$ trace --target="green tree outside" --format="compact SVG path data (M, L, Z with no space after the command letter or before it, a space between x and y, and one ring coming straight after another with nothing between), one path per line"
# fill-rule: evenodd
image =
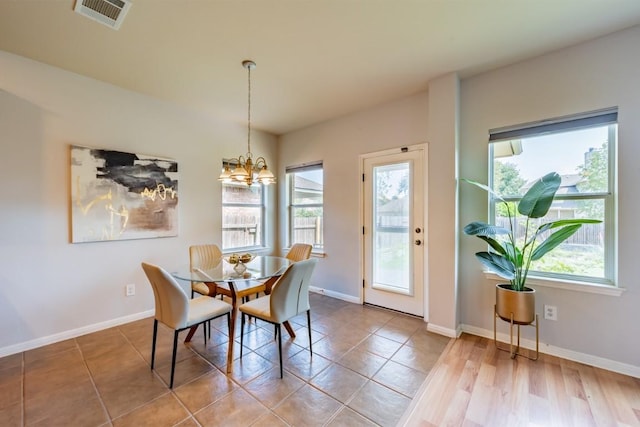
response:
M591 150L585 154L585 164L579 167L578 170L583 179L577 186L580 193L606 192L608 188L608 141L605 141L600 148ZM596 201L585 201L581 212L585 217L598 218L604 218L604 208L603 204Z

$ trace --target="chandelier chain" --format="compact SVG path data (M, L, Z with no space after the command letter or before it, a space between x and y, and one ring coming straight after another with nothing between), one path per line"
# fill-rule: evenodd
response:
M218 179L225 183L235 182L250 186L254 183L265 185L277 182L275 176L268 168L267 163L264 157L259 157L254 160L252 159L251 144L251 71L256 65L254 61L246 60L241 63L247 70L247 78L248 88L247 95L248 99L247 120L247 148L246 159L242 154L235 159L233 159L234 169L231 171L231 162L223 166L223 170Z
M248 151L247 156L250 157L252 156L251 151L250 138L251 140L251 70L251 66L247 66L248 74L248 121L248 133L247 131L248 137L248 142L247 140L248 147Z

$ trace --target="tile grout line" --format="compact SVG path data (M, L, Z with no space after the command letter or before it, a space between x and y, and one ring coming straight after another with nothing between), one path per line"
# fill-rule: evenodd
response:
M390 338L376 334L380 329L388 325L396 316L393 316L372 330L369 330L369 333L352 346L345 353L340 356L334 356L327 358L331 363L319 371L312 377L308 379L301 377L285 368L288 374L300 379L304 385L308 385L312 388L327 396L338 403L340 404L336 411L325 423L329 423L338 416L338 414L347 408L367 420L377 425L374 421L368 418L367 416L348 406L355 398L358 392L359 392L368 384L372 382L397 393L403 396L403 393L390 388L384 384L378 382L369 377L365 377L366 379L363 385L358 388L344 403L319 388L310 382L319 375L320 375L333 365L342 367L358 374L363 375L346 366L341 365L338 361L345 354L351 351L371 337L374 336L389 340ZM286 421L270 408L263 403L254 395L245 388L246 384L244 385L240 384L237 380L232 377L228 377L230 381L237 385L241 389L246 392L260 403L266 410L265 414L253 422L259 422L260 418L268 416L269 414L286 423ZM217 371L224 373L222 369L207 359L205 355L200 353L195 346L188 346L189 350L200 359L205 362L208 366ZM180 399L175 392L171 391L169 392L178 400L180 405L184 408L188 415L178 423L184 422L191 417L194 423L200 425L194 413L191 412ZM403 342L399 342L400 347L394 351L389 355L385 357L377 354L378 353L372 353L377 356L384 357L385 363L370 376L373 376L389 362L393 356L399 352L402 347L406 345L407 339ZM126 342L130 345L139 356L149 366L142 354L140 349L134 345L122 329L118 328L119 332L124 338ZM299 388L290 393L279 402L275 404L274 409L280 405L288 398L299 390ZM314 329L312 325L313 331L323 336L328 336L321 330ZM208 374L203 372L203 374L189 380L189 382L194 381ZM265 357L251 348L246 348L250 351L261 357ZM155 371L154 375L164 383L161 377ZM268 331L268 329L261 326L256 325L256 327ZM303 348L299 351L308 351L308 346ZM247 384L260 376L258 376L248 381ZM316 353L321 357L326 358L321 353ZM199 412L209 406L208 405L196 412ZM320 315L323 317L331 317L328 315ZM299 324L306 327L306 321L305 324ZM236 341L236 336L232 338ZM368 354L372 352L367 350ZM139 408L135 408L131 411L138 409ZM229 396L228 392L225 396ZM93 387L96 387L95 382ZM166 395L164 393L161 397ZM391 341L395 341L393 338ZM155 398L152 402L156 400ZM216 402L211 402L212 404ZM131 412L130 410L127 414Z
M300 370L291 364L288 368L294 368L294 371L290 371L287 367L285 361L285 367L287 374L299 379L303 387L307 385L338 403L335 413L331 415L325 423L330 423L338 417L339 412L345 415L344 411L352 411L353 417L356 414L371 422L375 422L349 405L353 403L362 389L372 384L378 385L382 388L386 389L413 400L417 395L412 398L406 395L401 391L397 391L391 387L372 378L392 361L410 369L418 369L411 364L409 359L402 361L393 361L392 358L396 356L404 347L408 348L418 349L422 348L422 342L418 340L409 345L410 339L405 339L399 340L407 331L402 321L403 316L392 315L379 323L377 322L369 322L367 317L363 317L362 323L354 324L354 327L359 325L363 331L369 333L347 349L338 353L332 351L324 351L325 354L331 355L331 357L325 357L322 353L314 352L314 356L317 355L322 358L326 358L329 363L306 380L306 376L300 376L296 373ZM313 380L332 367L330 366L338 366L365 377L365 382L361 385L342 402L338 399L332 396L329 391L326 392L319 388L322 385L312 384ZM327 305L324 310L315 311L319 315L311 321L313 333L312 341L314 345L325 337L332 335L330 332L327 336L324 331L331 330L333 323L335 327L341 327L350 323L347 315L348 311L342 311L342 308L335 310L330 310ZM345 355L352 351L360 345L365 354L370 354L384 359L384 363L372 373L366 376L347 366L343 365L339 362ZM149 364L143 356L146 352L147 345L143 345L144 341L137 340L137 331L131 330L136 333L127 335L128 329L118 327L118 333L133 350L144 363L147 369L151 368ZM261 407L265 407L266 411L258 418L266 420L270 418L274 421L277 419L287 423L281 416L277 414L264 403L262 402L246 388L247 384L259 377L259 375L247 381L242 385L234 377L227 377L230 382L249 394L252 398L261 403ZM381 347L382 353L378 352L375 353L366 349L362 343L373 337L377 337L383 340L393 341L400 346L389 353ZM91 371L88 367L88 361L85 357L84 353L80 349L85 369L89 375L104 412L108 415L108 420L101 426L113 425L114 423L110 416L106 407L107 401L103 400ZM198 350L200 349L199 344L192 346L188 346L191 355L198 355L197 359L204 362L211 370L207 372L222 372L225 376L224 368L217 365L207 358L207 351L200 353ZM22 425L24 426L26 421L26 356L23 352L21 360L22 366L22 380L21 384L22 402ZM150 402L154 402L161 397L165 397L169 394L173 395L186 412L185 418L178 422L183 423L191 418L194 424L200 425L194 414L185 405L189 402L180 400L176 392L166 389L170 393L165 393ZM258 347L244 347L249 353L253 353L262 358L262 357L273 362L273 358L268 357L268 354L262 355ZM295 394L297 390L288 393L282 400L270 406L278 407L288 398ZM206 372L196 377L190 377L185 384L181 384L180 387L207 375ZM153 377L159 380L162 385L166 386L165 382L158 372L154 370ZM267 332L271 332L268 328L261 325L257 326L258 331L263 330ZM300 323L296 322L295 325L306 328L306 321L302 322L303 318ZM299 348L300 352L309 352L308 346ZM137 410L141 407L136 407L121 416L129 415L133 411ZM263 345L271 344L271 342L258 340L257 342ZM254 424L260 420L247 420L248 424ZM389 328L389 333L380 332L385 328ZM80 341L74 341L75 347L78 348ZM316 329L315 325L319 325L321 329ZM336 347L341 349L344 343ZM316 336L324 337L316 340ZM320 323L313 322L320 319ZM325 318L328 322L322 322ZM236 337L231 338L237 341ZM329 350L332 347L325 347ZM336 322L331 322L331 320L336 320ZM277 369L277 365L272 369ZM122 417L118 416L118 421ZM408 336L413 335L410 332ZM133 343L135 342L139 343L139 345ZM251 333L250 329L247 333ZM294 354L288 359L296 355ZM224 334L222 330L219 331Z
M363 376L366 380L363 385L358 388L347 400L346 402L342 402L312 383L312 380L335 365L356 373L354 374L363 375L346 366L341 365L338 360L344 356L330 358L321 354L317 354L330 361L330 364L308 379L298 376L294 373L286 371L302 380L305 384L315 389L323 394L339 403L340 407L323 425L327 425L338 416L339 413L346 408L350 409L361 416L377 425L374 421L370 419L356 410L347 405L353 400L357 393L363 389L368 382L375 381L371 378ZM348 353L374 334L375 331L370 333L356 344L350 347L344 354ZM387 360L373 375L379 371L391 358L387 358ZM286 400L284 397L275 407L276 407ZM296 392L294 391L287 396L287 398ZM326 338L329 335L325 335Z
M164 381L157 371L157 369L151 369L149 362L148 364L143 355L133 343L129 339L126 335L120 328L118 325L118 331L124 339L130 346L138 355L142 361L147 365L157 379L163 383L168 388L168 384ZM190 346L186 346L190 349L189 350L197 354L199 354L192 350ZM171 389L167 390L171 391Z
M83 351L77 340L74 337L74 343L79 352L82 359L82 362L86 370L97 397L107 419L107 425L112 426L112 418L108 410L98 389L90 369L89 368Z
M167 392L162 394L151 400L132 409L116 418L119 419L151 403L156 401L165 396L172 395L181 407L186 411L188 415L177 423L174 425L178 425L191 418L198 426L202 426L197 420L194 413L193 413L187 408L173 389L169 389L168 386L157 371L156 369L151 369L149 364L147 363L139 349L132 343L124 332L118 327L119 331L125 340L140 357L145 364L149 367L155 377L167 387ZM188 350L196 355L201 357L191 346L187 346ZM206 373L193 379L194 381L206 375ZM208 364L215 368L210 362L205 359Z
M213 404L228 396L236 390L233 390L221 396L217 400L213 401L201 408L197 411L193 412L187 408L178 395L171 389L171 392L179 403L191 416L187 418L192 418L197 425L201 427L201 423L196 419L196 414L201 411ZM198 352L190 345L187 347L198 357L203 360L215 370L223 374L231 381L237 385L237 387L243 388L242 385L233 378L228 376L228 375ZM208 371L199 376L192 379L188 383L181 385L183 386L198 380L208 375L211 371ZM179 423L175 425L177 425L186 420L183 420Z
M156 398L137 407L117 417L116 419L121 418L146 405L151 402L153 402L170 393L186 411L189 415L176 424L177 425L185 421L190 418L194 418L193 419L199 427L200 425L195 416L184 404L178 396L172 389L168 389L168 393L164 393ZM139 356L144 363L148 365L151 370L150 365L147 363L142 354L135 345L131 342L126 334L118 326L118 331L127 343ZM168 387L162 378L155 369L152 369L154 376L160 381ZM198 352L194 351L191 346L187 346L191 352L201 357ZM216 367L205 359L206 362L214 368ZM194 379L195 380L205 375L206 373Z

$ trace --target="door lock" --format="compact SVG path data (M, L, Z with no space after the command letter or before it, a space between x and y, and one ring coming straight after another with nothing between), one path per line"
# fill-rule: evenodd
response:
M417 227L415 230L416 233L421 233L421 231L422 231L420 227Z
M420 246L422 243L422 241L420 240L416 240L415 243L415 245Z

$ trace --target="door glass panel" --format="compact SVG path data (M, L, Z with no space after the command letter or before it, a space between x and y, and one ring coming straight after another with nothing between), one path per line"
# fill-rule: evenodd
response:
M372 261L373 267L372 288L411 295L413 295L413 286L410 271L412 262L411 255L411 197L410 161L373 167L374 220L373 229Z

